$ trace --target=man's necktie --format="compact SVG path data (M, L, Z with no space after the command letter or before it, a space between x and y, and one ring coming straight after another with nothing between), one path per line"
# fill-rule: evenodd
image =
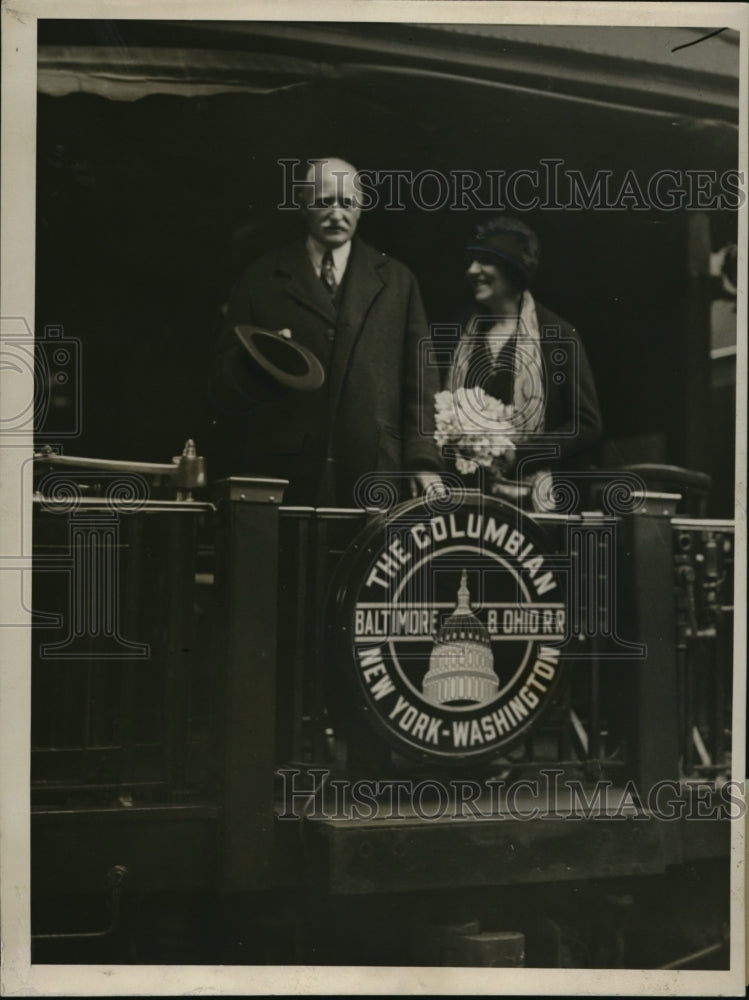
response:
M324 254L322 260L321 273L320 278L331 296L334 296L338 287L335 276L332 252L328 249Z

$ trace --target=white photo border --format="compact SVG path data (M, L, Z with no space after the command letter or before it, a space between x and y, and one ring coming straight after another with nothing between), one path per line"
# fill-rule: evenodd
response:
M3 949L1 987L3 995L176 995L199 991L208 995L298 994L417 994L638 995L743 995L745 940L739 928L745 927L745 834L743 824L732 822L731 966L728 972L585 970L267 967L103 966L33 965L30 960L29 843L30 632L28 614L30 583L30 554L19 550L19 531L28 539L31 513L23 498L30 496L32 442L30 437L0 448L0 555L15 572L0 573L3 629L0 634L0 776L2 799L0 834L0 905ZM740 169L747 177L747 108L749 7L730 3L517 3L428 0L324 0L313 8L304 0L250 0L2 0L2 220L0 317L3 323L22 317L34 329L37 20L43 18L205 20L284 20L603 25L732 27L740 32ZM746 468L747 370L747 203L738 211L739 287L737 366L736 533L737 607L746 606ZM739 782L744 780L746 671L734 670L734 758ZM0 370L0 404L3 414L16 412L18 383ZM740 614L735 621L735 665L746 664L745 622ZM19 601L19 577L26 597Z

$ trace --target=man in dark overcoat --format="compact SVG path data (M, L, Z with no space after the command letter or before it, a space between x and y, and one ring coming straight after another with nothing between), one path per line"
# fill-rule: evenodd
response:
M287 503L352 507L363 503L362 478L374 473L390 479L402 496L414 495L439 480L441 458L434 442L434 398L439 377L431 366L420 363L429 332L416 278L403 264L369 246L355 235L360 213L354 167L337 159L313 161L307 175L302 208L307 236L261 257L238 279L226 311L226 323L213 373L212 396L219 415L216 428L220 471L288 478ZM324 368L325 382L314 391L274 391L236 335L235 325L249 323L278 333L312 352Z

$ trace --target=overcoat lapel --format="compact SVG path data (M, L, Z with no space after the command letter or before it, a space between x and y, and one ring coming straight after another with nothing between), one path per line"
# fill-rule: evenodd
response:
M335 417L353 349L364 327L369 309L386 284L380 269L388 259L361 241L354 240L348 262L336 328L336 334L330 374L330 404L331 422Z
M308 255L304 242L300 240L284 248L279 254L278 269L281 274L285 292L305 307L315 312L329 324L334 325L336 321L336 310L329 294L317 276Z

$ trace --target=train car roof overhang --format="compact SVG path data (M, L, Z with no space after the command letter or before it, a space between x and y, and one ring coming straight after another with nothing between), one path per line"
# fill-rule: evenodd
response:
M39 23L39 91L54 97L83 92L117 100L136 100L156 93L190 97L229 93L265 94L312 85L321 81L340 81L349 86L417 86L424 81L464 88L494 88L507 94L534 95L550 102L597 105L624 112L712 121L738 128L739 33L727 30L708 38L705 28L660 28L345 23L56 21Z

